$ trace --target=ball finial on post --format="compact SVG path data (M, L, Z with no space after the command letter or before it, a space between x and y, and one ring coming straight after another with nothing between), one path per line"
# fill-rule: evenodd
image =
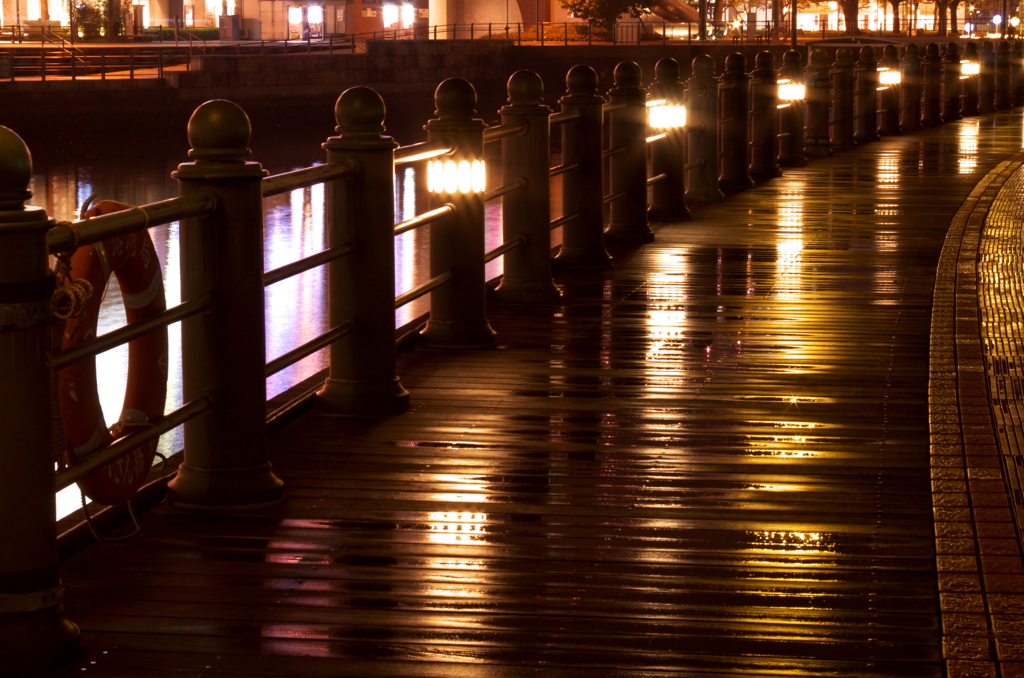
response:
M570 95L598 95L598 77L596 72L592 67L584 65L576 65L568 71L566 78L567 93Z
M31 180L32 172L32 163L31 154L25 142L14 132L6 127L0 126L0 211L15 210L22 209L26 200L31 197L31 192L27 188Z
M199 163L215 162L242 163L251 153L248 147L251 137L251 125L247 114L236 104L227 100L212 100L201 105L195 110L188 123L187 134L191 149L188 155Z
M714 73L715 63L713 58L706 54L701 54L694 58L692 62L692 67L693 77L698 78L714 78Z
M520 104L528 104L532 105L543 104L543 80L536 72L524 69L516 72L510 77L507 84L508 102L513 105Z
M656 82L660 84L674 84L679 82L680 74L681 70L678 61L670 57L664 58L658 61L655 67L655 74Z
M369 87L358 86L347 89L338 98L335 105L336 132L343 136L361 136L365 135L378 136L385 131L384 123L386 112L384 101L378 93Z
M632 61L622 61L614 68L614 84L616 88L637 88L642 87L642 71L640 66L636 63Z
M465 79L459 78L449 78L438 85L434 97L436 110L435 115L439 118L471 118L476 115L477 94L473 85Z

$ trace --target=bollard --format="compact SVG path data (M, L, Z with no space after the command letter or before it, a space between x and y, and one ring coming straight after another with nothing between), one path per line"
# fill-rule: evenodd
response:
M0 127L0 448L5 465L0 476L0 507L4 516L3 542L0 558L0 676L46 670L72 660L78 655L79 629L65 618L56 547L56 517L54 494L54 447L53 416L55 397L50 367L52 315L51 301L56 283L48 268L47 232L52 225L44 209L23 204L32 195L28 188L32 175L31 153L19 136L5 127Z
M960 78L960 117L971 116L979 115L979 75L969 75ZM977 45L971 41L965 45L961 61L980 63Z
M754 185L749 173L749 99L750 77L746 71L746 59L742 53L737 52L727 56L725 60L725 71L722 76L719 130L720 148L720 172L719 187L725 190L735 191L748 189Z
M1013 41L1010 59L1010 100L1012 106L1020 106L1024 105L1024 40L1017 39Z
M854 139L859 143L868 143L879 139L876 122L878 107L878 74L874 48L870 46L863 46L860 52L860 58L856 66L856 110Z
M181 321L184 403L212 394L215 409L184 424L184 460L168 486L168 501L182 508L224 511L263 507L283 501L282 483L273 473L267 457L263 259L263 226L262 179L266 173L259 163L246 161L252 131L244 110L227 100L214 100L197 107L188 124L189 155L195 162L181 164L172 175L178 180L180 197L204 191L215 195L218 209L208 216L185 219L180 222L182 302L210 294L217 305L213 311Z
M714 75L714 61L709 55L698 55L692 62L692 76L688 81L685 98L688 115L687 125L686 186L685 197L687 201L701 203L722 201L724 197L718 182L718 129L719 81Z
M434 278L450 272L454 274L454 281L430 292L430 318L421 334L427 347L467 349L491 347L495 345L495 334L487 321L485 304L486 296L483 185L467 186L468 192L457 189L449 193L447 185L436 187L430 198L431 210L450 203L455 210L448 218L433 223L430 228L430 277ZM436 117L425 125L429 141L448 141L455 148L447 159L455 163L483 161L485 123L476 117L477 92L468 81L460 78L448 78L435 89Z
M806 126L805 155L820 157L833 154L829 142L829 92L830 84L827 54L823 48L813 48L810 54L810 62L805 71L805 110Z
M901 63L901 84L903 108L901 116L900 129L904 131L914 131L922 129L922 62L919 56L919 50L917 44L908 44Z
M836 51L836 60L831 71L833 99L832 104L832 127L831 144L832 148L843 149L853 147L856 143L854 139L854 122L855 100L854 94L855 76L855 65L851 48L843 47Z
M960 103L961 83L960 79L961 71L959 49L957 43L948 43L942 59L942 122L946 123L961 119L959 111Z
M619 62L614 71L614 86L608 93L608 103L624 105L610 113L610 167L610 193L613 197L611 201L609 226L605 233L606 239L634 243L652 242L655 237L649 226L647 211L647 112L646 108L647 93L642 84L642 71L634 61Z
M777 77L774 67L774 55L768 51L760 51L755 58L755 69L751 72L750 117L751 134L750 149L750 175L755 178L771 178L781 175L781 170L778 164L778 138Z
M995 109L1000 110L1010 108L1011 62L1010 43L1006 40L1001 40L995 58L995 98L994 103Z
M882 86L879 95L880 102L878 136L893 136L902 134L900 127L900 88L902 81L898 51L894 45L886 45L883 49L883 53L879 77ZM887 76L888 82L882 81L883 74Z
M926 47L924 59L922 61L922 117L921 121L923 126L937 126L942 124L941 80L944 67L941 58L938 45L930 42Z
M986 40L982 45L980 59L980 73L978 77L978 112L983 115L995 111L995 84L996 56L992 41Z
M778 107L779 125L779 146L778 163L782 166L799 166L807 163L804 154L804 100L806 89L804 85L800 53L795 50L788 50L783 56L783 65L779 72L778 96L785 102ZM799 98L791 98L783 96L783 80L789 80L784 85L804 90L803 94L795 91L794 94L800 94Z
M551 274L550 197L550 108L543 103L543 81L534 71L520 70L512 75L507 84L508 104L500 110L502 125L526 124L526 132L502 139L503 185L524 178L527 187L519 193L503 197L502 215L503 241L508 242L525 235L526 243L504 254L503 279L495 294L498 301L518 303L550 303L560 299L560 291L553 283Z
M649 218L659 220L680 220L689 219L691 214L686 204L684 192L686 183L686 132L684 127L674 126L675 120L668 120L665 127L652 125L652 132L667 134L666 138L653 143L651 150L651 176L666 174L666 179L655 183L651 188L651 204L648 214ZM683 108L686 85L680 81L680 65L674 58L662 58L655 66L656 79L651 88L651 99L665 101L666 110L671 111Z
M555 259L561 269L599 269L611 266L611 259L605 247L603 228L603 170L602 147L604 98L598 93L596 72L590 66L578 65L571 68L566 77L567 93L559 101L562 113L579 114L578 120L562 124L562 166L574 167L562 174L562 194L563 214L568 215L579 213L579 217L568 222L563 227L563 244Z
M384 415L400 413L408 408L409 396L397 377L394 344L394 150L398 143L384 134L385 105L380 96L370 88L354 87L345 91L337 100L334 110L338 136L328 138L324 145L328 163L354 162L361 169L356 176L326 183L328 248L352 243L359 253L341 258L327 264L329 325L333 328L354 320L353 331L330 345L329 377L317 395L319 405L328 412L356 415Z

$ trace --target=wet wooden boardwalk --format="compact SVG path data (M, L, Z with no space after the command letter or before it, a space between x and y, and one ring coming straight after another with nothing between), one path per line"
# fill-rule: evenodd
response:
M309 414L272 439L272 461L289 488L285 505L253 513L201 517L161 507L144 516L145 535L128 543L94 545L62 565L68 615L82 627L83 658L54 676L654 676L944 676L929 455L929 335L936 266L949 223L977 182L1021 145L1021 112L978 118L820 159L718 205L696 206L693 221L660 226L655 244L613 251L617 266L607 272L560 275L563 303L529 308L490 307L499 349L461 353L415 350L400 358L400 377L413 395L411 412L382 422Z

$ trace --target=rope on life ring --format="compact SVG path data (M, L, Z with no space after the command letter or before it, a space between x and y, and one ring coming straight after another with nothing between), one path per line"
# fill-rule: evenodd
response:
M104 420L97 389L95 358L83 360L61 369L58 380L59 397L66 441L66 463L71 466L140 427L151 426L150 421L164 414L168 359L167 331L163 328L130 342L126 393L121 414L117 422L108 429ZM100 306L111 274L115 275L120 288L128 324L137 322L166 309L162 274L152 241L147 231L143 230L76 249L70 258L63 288L91 286L96 292L82 300L66 320L61 344L64 351L96 336ZM152 441L82 478L79 485L84 494L96 502L109 505L121 504L132 497L145 480L156 454L157 441ZM138 208L124 203L105 200L96 203L81 216L87 218Z

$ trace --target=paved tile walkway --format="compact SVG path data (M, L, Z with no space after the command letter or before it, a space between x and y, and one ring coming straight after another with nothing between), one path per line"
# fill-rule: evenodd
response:
M92 546L63 565L68 614L83 627L84 659L51 675L124 675L683 676L932 676L953 675L1012 675L1012 609L1000 620L995 607L1017 601L988 587L988 575L948 569L952 557L970 555L980 569L991 559L981 525L1008 517L985 512L1001 477L993 427L983 431L987 402L981 346L964 297L972 271L970 224L964 201L1010 180L1008 160L1021 150L1021 112L1005 112L873 144L798 168L721 204L697 206L691 222L662 225L653 244L613 251L617 265L608 272L561 275L562 303L528 308L491 306L499 349L465 353L415 350L401 357L400 374L413 399L410 413L379 422L308 414L272 440L273 463L290 490L284 506L246 514L196 516L160 508L144 516L145 536L129 543ZM946 237L959 218L965 225L959 243ZM984 445L985 460L975 464L975 445ZM975 330L976 353L965 340Z

